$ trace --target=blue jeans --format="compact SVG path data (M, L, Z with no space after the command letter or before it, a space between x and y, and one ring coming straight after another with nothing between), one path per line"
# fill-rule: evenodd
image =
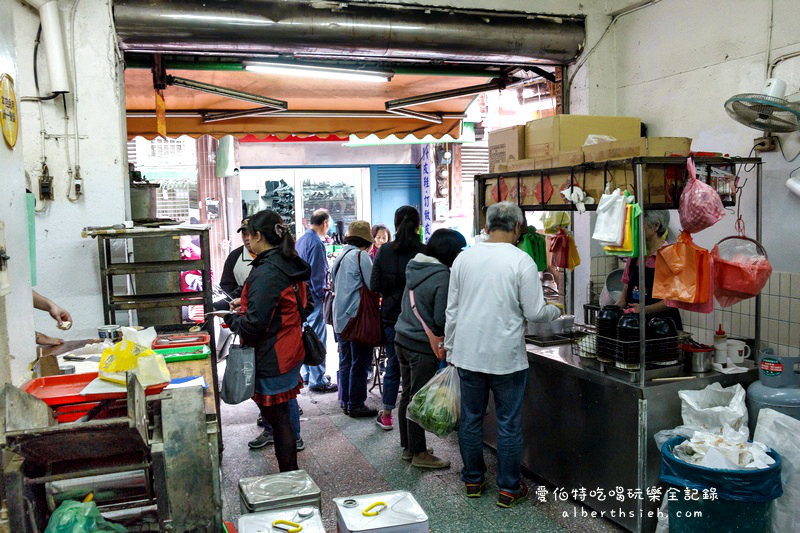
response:
M304 364L301 368L301 376L304 382L308 382L309 387L321 387L327 384L327 378L325 377L326 367L325 360L320 365L314 366L309 366ZM313 311L308 316L308 323L320 339L322 344L326 346L327 335L326 326L323 315L323 304L321 300L314 307Z
M367 377L372 358L372 348L351 342L340 340L339 345L340 364L338 374L338 389L340 406L348 410L363 407L367 396Z
M462 479L465 483L479 483L483 481L486 470L483 453L483 421L488 403L490 389L494 396L498 435L497 444L497 461L498 465L497 480L498 489L517 494L520 490L521 478L520 464L523 440L521 428L521 408L528 379L528 369L504 375L497 375L471 371L458 368L461 386L461 416L459 432L459 444L463 462Z
M386 360L385 365L385 372L383 378L383 392L382 396L383 408L386 410L391 410L395 408L401 379L399 362L395 350L394 337L395 339L395 327L386 325L384 327Z
M293 428L295 431L295 435L298 440L301 438L300 427L300 422L299 405L296 398L294 398L288 401L290 413L290 416ZM262 418L264 429L272 433L272 428L269 422L263 417Z

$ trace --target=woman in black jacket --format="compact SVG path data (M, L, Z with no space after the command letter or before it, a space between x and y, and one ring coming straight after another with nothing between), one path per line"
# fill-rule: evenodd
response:
M303 305L308 313L313 305L305 284L310 276L310 267L296 254L293 236L278 213L265 209L249 218L247 223L251 247L256 256L252 263L252 269L245 283L241 297L231 302L231 313L225 316L225 321L233 332L239 335L243 345L253 347L255 352L255 392L253 399L258 405L264 420L272 426L275 451L281 472L297 469L297 445L288 402L296 398L303 384L299 374L305 353L302 338L302 322L299 305Z
M395 324L400 313L400 303L405 285L405 272L407 263L418 253L424 253L425 248L419 239L420 217L419 213L414 207L406 205L397 209L394 216L395 230L395 240L381 246L375 258L370 281L371 290L382 294L381 318L385 341L386 359L382 398L383 410L378 413L376 422L383 430L392 430L392 412L396 404L400 380L400 371L394 348Z
M450 269L456 257L466 245L466 240L459 232L448 229L439 229L430 237L426 254L418 254L408 264L406 271L406 287L403 294L400 315L396 324L395 344L402 377L402 392L398 412L398 421L403 459L412 462L413 466L426 469L447 468L450 463L433 455L427 448L424 430L415 423L407 420L406 413L410 398L433 377L441 362L434 353L420 318L435 336L443 336L448 296ZM412 308L410 295L413 290L416 311Z

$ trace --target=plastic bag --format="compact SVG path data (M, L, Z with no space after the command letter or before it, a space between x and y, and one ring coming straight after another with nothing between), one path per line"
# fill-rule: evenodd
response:
M556 234L561 229L567 229L570 225L570 217L568 213L561 211L551 211L546 214L543 219L544 231L545 234Z
M728 307L743 300L758 295L766 284L772 272L772 268L767 256L766 251L758 242L748 238L735 236L723 239L713 248L711 253L714 260L714 295L722 307Z
M72 500L64 500L50 517L44 533L84 533L105 532L124 533L128 530L123 526L106 521L101 515L94 501L80 502Z
M527 230L523 235L518 247L532 257L536 265L539 272L545 271L548 265L547 260L547 251L545 237L539 234L534 227L529 226Z
M568 264L569 248L569 235L564 230L560 230L557 234L549 238L549 249L551 256L551 266L559 268L567 268Z
M447 435L458 427L461 400L460 383L456 367L448 365L445 369L441 370L422 387L412 398L407 409L407 418L418 424L424 429L440 437Z
M610 194L603 194L597 207L596 211L597 215L594 232L592 238L607 245L620 246L623 240L625 219L627 215L625 198L622 194L620 189L616 189Z
M680 220L683 231L694 233L701 231L713 225L725 216L725 210L721 200L716 190L710 186L696 179L695 165L692 158L687 158L688 180L679 200L679 212Z
M122 341L103 351L98 370L98 376L103 380L125 385L127 381L126 373L132 372L136 375L141 385L146 388L153 385L170 382L170 374L163 356L153 351L151 347L156 335L154 327L139 331L132 328L121 327L123 337Z
M714 293L714 261L712 256L707 263L701 261L701 268L698 275L701 279L705 279L708 286L708 296L705 302L690 303L667 299L664 300L665 305L668 307L683 309L689 311L708 314L714 312L714 299L712 296Z
M589 134L584 142L584 146L587 146L609 142L613 142L617 140L615 137L606 135L596 134Z
M707 250L695 245L687 232L681 232L676 243L661 248L657 252L653 287L653 298L667 299L690 303L706 303L711 296L709 275L711 256Z
M796 438L800 433L800 421L777 411L765 408L760 410L754 435L754 439L771 447L780 454L782 462L781 476L782 480L783 495L773 502L771 512L771 528L774 533L785 532L794 530L800 522L800 441Z
M253 347L237 347L235 346L230 348L222 383L220 394L221 399L226 403L231 405L241 403L249 399L254 395L255 389L255 356Z
M568 254L567 269L572 270L579 265L581 261L580 258L575 241L571 234L569 237L569 249Z
M745 439L749 436L748 417L745 401L746 394L744 389L739 383L725 389L718 383L714 383L701 390L682 390L678 392L681 403L681 412L683 424L694 428L712 432L720 432L726 424L736 431L744 435Z

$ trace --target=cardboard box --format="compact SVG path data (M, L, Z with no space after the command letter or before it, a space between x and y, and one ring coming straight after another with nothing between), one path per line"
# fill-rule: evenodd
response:
M526 157L537 159L550 157L565 151L580 150L589 134L608 135L620 140L641 137L641 123L639 118L633 117L600 116L582 115L557 115L528 122L525 129L525 143Z
M525 158L525 133L526 127L523 125L519 125L488 132L488 139L489 161L489 172L496 172L496 165Z
M691 139L680 137L640 137L635 139L629 139L584 146L582 150L586 162L596 162L642 156L660 157L674 155L688 156L691 149Z

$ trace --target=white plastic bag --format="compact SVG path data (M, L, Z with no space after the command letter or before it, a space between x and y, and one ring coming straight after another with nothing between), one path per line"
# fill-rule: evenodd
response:
M458 427L461 402L460 381L456 367L450 365L439 371L418 391L413 396L407 408L407 418L426 430L440 437L447 435Z
M745 441L749 435L747 411L745 401L746 393L740 383L724 389L719 383L714 383L701 390L682 390L678 392L681 402L681 413L684 425L710 432L721 433L724 425L728 425L734 430L744 435Z
M611 194L603 194L597 206L595 228L592 238L600 242L605 245L614 246L621 246L624 237L624 233L626 210L625 198L622 194L620 188L614 190Z
M760 409L754 436L754 439L774 449L782 457L781 478L783 489L783 495L772 503L771 516L771 529L773 533L781 533L795 530L800 522L800 441L797 437L800 433L800 421L784 414L771 409Z

